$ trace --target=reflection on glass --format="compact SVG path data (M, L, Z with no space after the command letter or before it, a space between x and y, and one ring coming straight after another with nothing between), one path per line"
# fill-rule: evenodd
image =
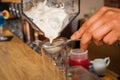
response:
M61 38L58 38L54 40L53 41L52 45L49 41L47 41L44 43L43 43L42 47L44 51L49 57L54 64L59 68L59 70L64 72L66 68L65 60L66 58L67 48L66 50L66 45L64 45L64 43L66 40L66 38L65 38L59 37Z
M66 80L101 80L99 77L92 73L91 73L83 67L81 66L75 66L67 68L67 76Z

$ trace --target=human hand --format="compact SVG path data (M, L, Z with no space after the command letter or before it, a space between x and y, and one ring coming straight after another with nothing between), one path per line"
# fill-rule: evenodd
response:
M81 50L85 51L87 48L89 43L93 40L96 45L101 45L101 42L103 42L107 44L111 45L117 41L118 40L120 40L120 9L107 7L103 7L101 8L89 19L83 24L79 30L74 33L71 37L72 40L76 39L81 38L81 44L80 42Z

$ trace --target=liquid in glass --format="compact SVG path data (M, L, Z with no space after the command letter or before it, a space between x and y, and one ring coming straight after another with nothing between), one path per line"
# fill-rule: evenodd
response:
M69 58L69 65L72 66L82 66L87 69L89 69L89 61L87 53L87 51L83 52L79 49L76 49L72 50L70 55Z

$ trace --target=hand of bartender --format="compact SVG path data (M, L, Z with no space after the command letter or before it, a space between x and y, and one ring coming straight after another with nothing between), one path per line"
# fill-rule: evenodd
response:
M107 7L102 7L92 16L81 26L79 30L74 33L71 37L72 41L73 40L81 38L80 47L82 51L85 51L87 48L89 43L92 41L97 45L99 46L100 45L103 43L110 45L111 45L117 41L120 40L120 9Z

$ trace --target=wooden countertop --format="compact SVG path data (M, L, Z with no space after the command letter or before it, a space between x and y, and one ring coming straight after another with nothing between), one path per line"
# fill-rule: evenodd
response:
M106 76L110 76L113 80L119 80L117 78L119 75L108 69L107 69L105 73Z
M28 46L21 40L14 35L8 30L4 29L4 35L12 35L14 36L12 40L7 42L0 42L0 47L1 45L0 50L0 80L63 80L64 77L63 77L62 73L58 71L58 70L51 62L48 58L48 57L43 54L42 56L41 56L33 50Z
M43 56L41 56L32 49L21 40L9 31L10 30L4 29L4 35L9 36L11 35L14 36L12 40L7 42L0 42L0 47L1 45L0 50L0 80L64 80L63 74L57 70L59 69L54 65L53 64L48 58L48 57L43 54L41 55ZM112 76L113 80L117 80L116 78L118 75L109 70L107 70L106 75Z
M9 2L13 2L20 3L22 1L20 0L1 0L1 2L8 3Z

